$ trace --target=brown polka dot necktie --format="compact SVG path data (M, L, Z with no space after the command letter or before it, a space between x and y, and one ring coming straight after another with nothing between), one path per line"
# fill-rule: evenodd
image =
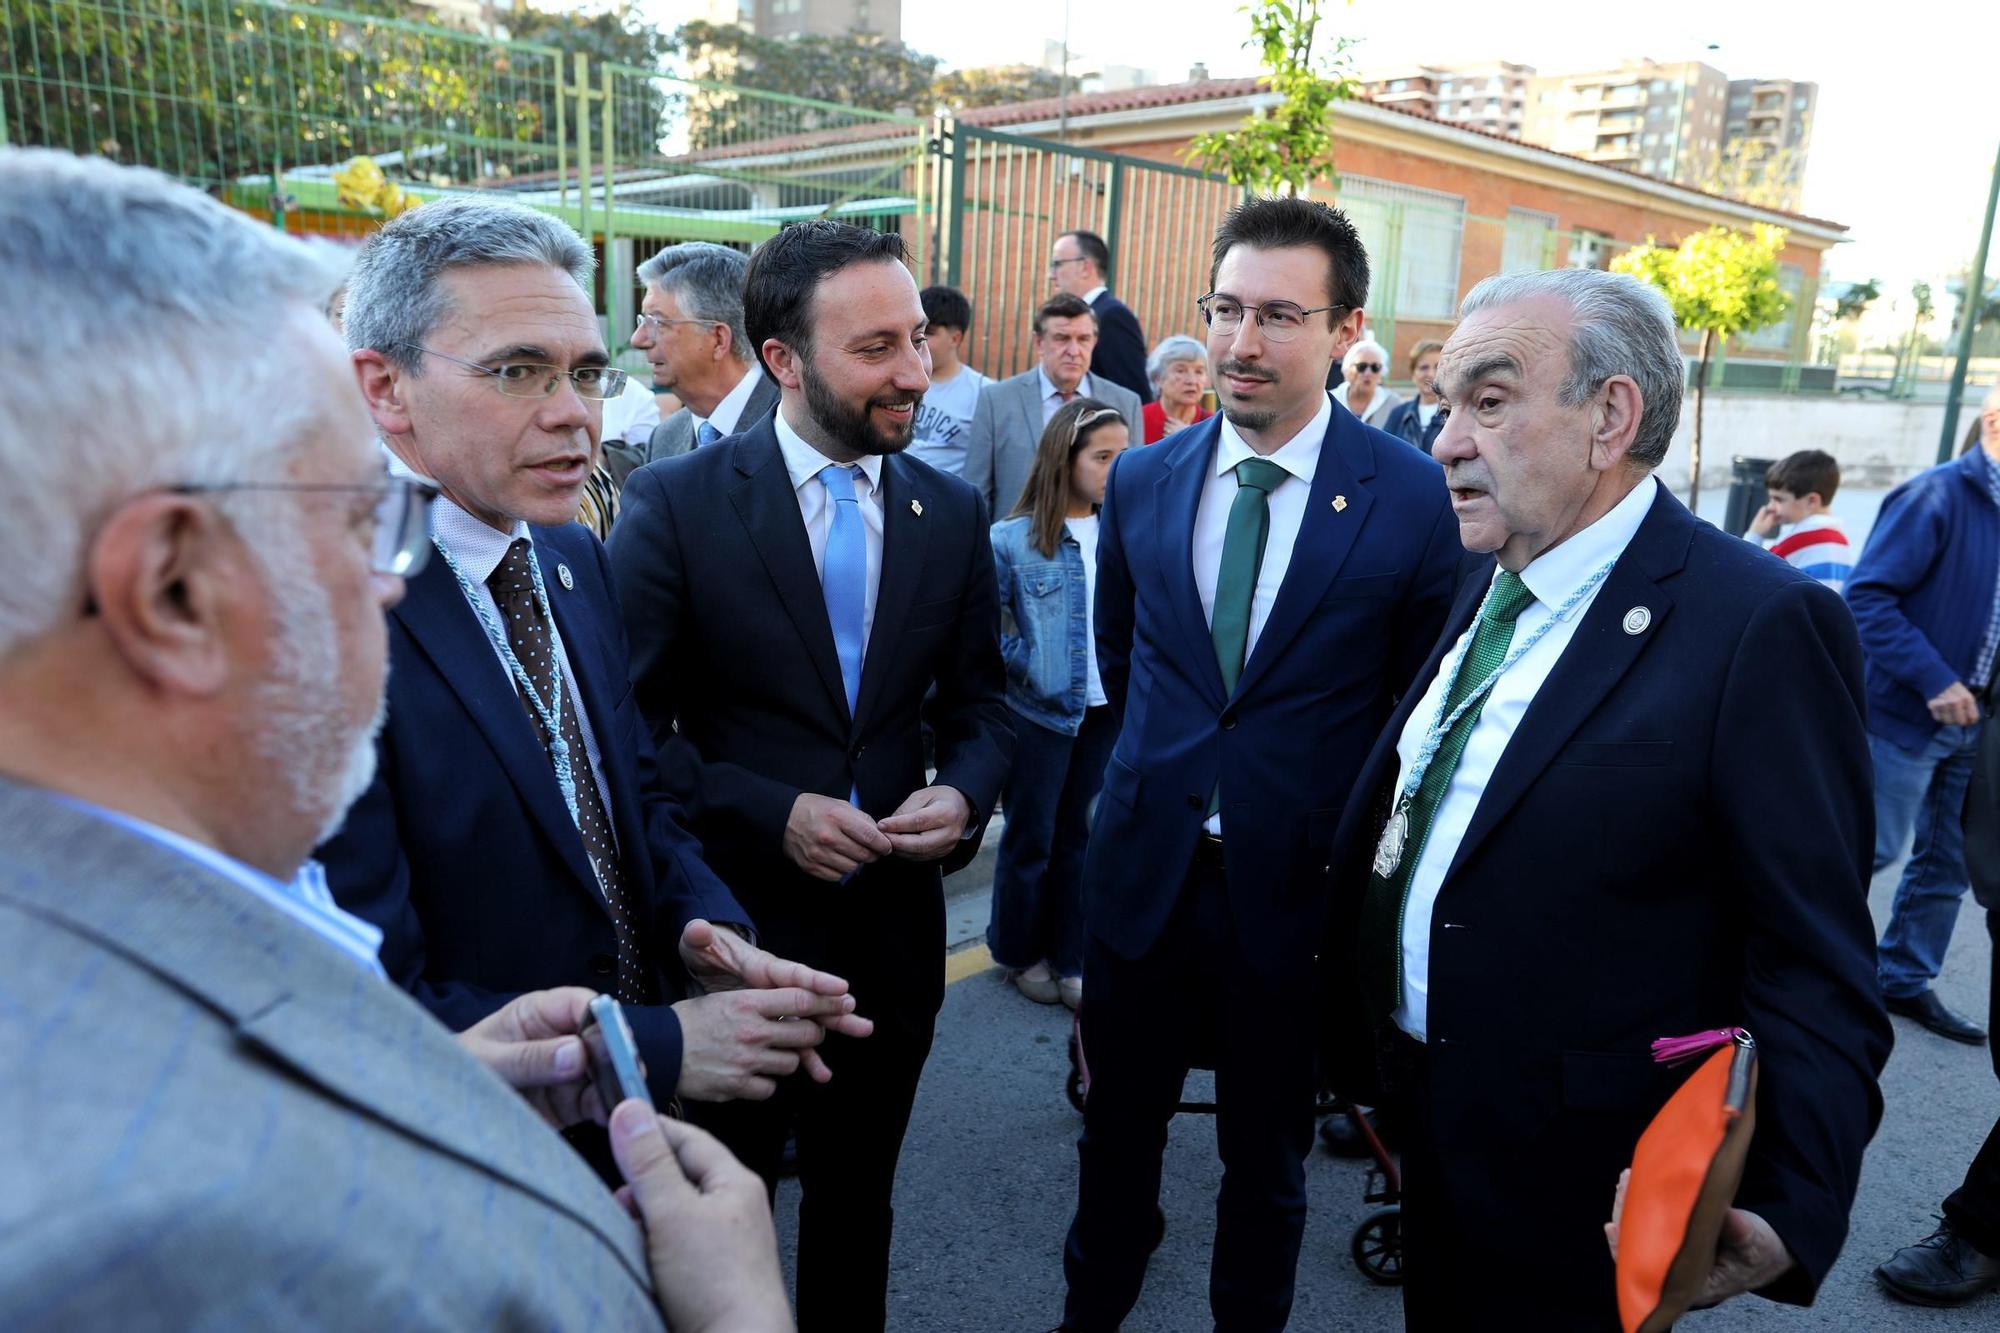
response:
M652 1003L656 997L646 962L638 915L624 888L614 834L588 757L574 702L563 684L547 620L536 598L530 541L517 538L486 582L497 603L511 648L544 702L560 701L560 732L568 747L577 800L577 827L611 916L616 940L616 998L625 1003ZM522 701L544 752L550 750L550 738L543 718L522 692Z

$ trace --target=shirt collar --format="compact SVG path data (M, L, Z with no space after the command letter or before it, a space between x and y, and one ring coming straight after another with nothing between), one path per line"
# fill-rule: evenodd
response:
M441 495L433 503L431 517L433 537L449 554L466 579L476 586L484 584L498 567L512 543L529 535L528 526L523 520L516 520L512 530L504 533L473 517L445 496Z
M1550 609L1560 606L1601 566L1621 555L1637 532L1653 504L1658 489L1657 479L1649 474L1611 510L1579 532L1532 560L1519 575L1539 602Z
M65 794L51 792L51 796L62 803L172 851L267 902L295 918L381 975L379 949L383 936L380 928L339 908L328 889L323 866L315 860L305 859L290 882L283 882L219 850L151 822Z
M705 421L715 427L721 436L729 436L738 432L741 418L750 397L763 377L761 369L754 361L733 389L721 400L707 418L695 417L697 428Z
M794 492L818 476L825 467L834 462L793 430L782 408L774 416L775 427L782 454ZM854 465L859 467L871 491L879 489L883 455L869 454L857 460Z
M1221 426L1214 467L1216 476L1225 475L1246 459L1261 457L1278 464L1293 476L1310 486L1316 474L1317 464L1332 416L1331 398L1323 394L1318 412L1302 429L1271 454L1261 455L1251 448L1225 416Z
M1094 304L1097 298L1108 290L1106 285L1100 284L1089 291L1081 299L1087 304Z
M444 548L467 578L477 584L483 584L498 566L512 542L529 536L526 521L517 520L511 532L502 533L470 515L441 492L432 503L430 514L432 535L435 541ZM423 480L435 485L435 480L418 473L384 444L383 451L390 473L395 476Z
M1044 400L1059 393L1058 389L1047 375L1046 370L1038 365L1037 370L1041 391L1040 398ZM1075 391L1076 397L1095 397L1090 373L1086 372L1080 379Z

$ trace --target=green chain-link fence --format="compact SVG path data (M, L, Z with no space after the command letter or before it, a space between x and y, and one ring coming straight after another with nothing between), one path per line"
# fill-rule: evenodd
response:
M602 261L599 305L613 349L625 355L637 300L634 267L661 244L700 238L748 248L797 218L829 215L906 235L920 281L960 285L974 301L973 361L993 375L1029 365L1028 317L1048 291L1046 263L1054 236L1073 227L1099 231L1112 247L1115 287L1153 339L1199 331L1194 301L1206 288L1209 235L1241 190L1184 166L996 132L949 120L892 115L692 79L379 13L269 0L0 0L0 140L56 146L157 167L289 229L354 240L374 229L396 192L418 201L456 190L496 193L565 218L595 244ZM1336 200L1353 218L1372 256L1371 330L1394 353L1447 330L1459 291L1483 273L1566 264L1601 266L1638 239L1559 229L1555 217L1518 208L1502 218L1467 215L1454 195L1348 176ZM1795 310L1785 324L1735 341L1719 379L1729 389L1831 391L1834 369L1809 364L1813 284L1788 266ZM350 166L371 158L380 177Z

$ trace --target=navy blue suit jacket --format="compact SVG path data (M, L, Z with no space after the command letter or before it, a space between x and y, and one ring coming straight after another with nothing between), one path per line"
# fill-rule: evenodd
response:
M1882 1110L1875 1080L1890 1048L1867 905L1874 820L1859 641L1841 599L1811 578L1696 519L1663 487L1505 749L1437 896L1430 945L1428 1011L1430 1101L1437 1107L1441 1183L1456 1233L1480 1238L1495 1263L1565 1274L1564 1292L1610 1316L1614 1297L1603 1231L1615 1183L1645 1125L1689 1071L1652 1062L1653 1040L1741 1024L1757 1038L1761 1064L1756 1131L1738 1204L1771 1222L1801 1267L1769 1295L1805 1300L1840 1250L1866 1144ZM1371 753L1338 836L1331 873L1338 902L1326 945L1334 994L1327 1058L1336 1086L1372 1105L1381 1094L1371 1056L1387 1039L1386 1019L1368 1020L1352 983L1356 917L1397 774L1396 744L1410 713L1473 616L1491 579L1492 558L1463 587L1444 631Z
M1146 373L1148 350L1143 332L1135 314L1107 290L1099 294L1090 304L1098 325L1098 339L1093 352L1090 373L1125 387L1138 395L1142 404L1153 400L1156 396Z
M1331 839L1369 744L1433 641L1447 608L1461 551L1440 466L1335 405L1286 577L1232 696L1226 695L1192 569L1191 548L1197 507L1219 443L1219 415L1119 457L1112 471L1100 520L1096 621L1099 675L1123 725L1105 779L1087 854L1084 890L1086 927L1119 955L1137 959L1153 945L1180 893L1218 777L1231 904L1246 950L1304 969L1317 944L1327 903L1323 873Z
M433 557L389 615L388 718L378 743L377 775L337 835L317 851L339 904L383 928L382 961L389 975L455 1031L469 1026L524 992L560 985L610 989L615 972L615 936L609 912L522 700L446 562ZM554 616L599 749L626 890L644 910L643 926L664 1002L685 994L676 945L690 919L748 924L749 918L702 859L699 842L679 824L679 808L656 780L654 752L628 682L626 645L603 548L586 528L531 528ZM679 1021L665 1002L626 1007L657 1101L672 1097L682 1057ZM568 568L574 587L565 587L558 568Z

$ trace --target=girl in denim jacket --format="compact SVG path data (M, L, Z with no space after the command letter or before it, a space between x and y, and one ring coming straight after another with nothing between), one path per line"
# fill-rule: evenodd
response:
M1005 823L995 872L987 944L993 957L1023 994L1039 1003L1078 1006L1081 996L1082 933L1080 881L1092 805L1100 789L1117 730L1097 672L1092 619L1099 508L1112 462L1128 446L1130 425L1119 412L1092 398L1078 398L1059 408L1046 427L1027 483L1013 514L992 527L1010 706L1018 716L1016 752L1003 797Z

